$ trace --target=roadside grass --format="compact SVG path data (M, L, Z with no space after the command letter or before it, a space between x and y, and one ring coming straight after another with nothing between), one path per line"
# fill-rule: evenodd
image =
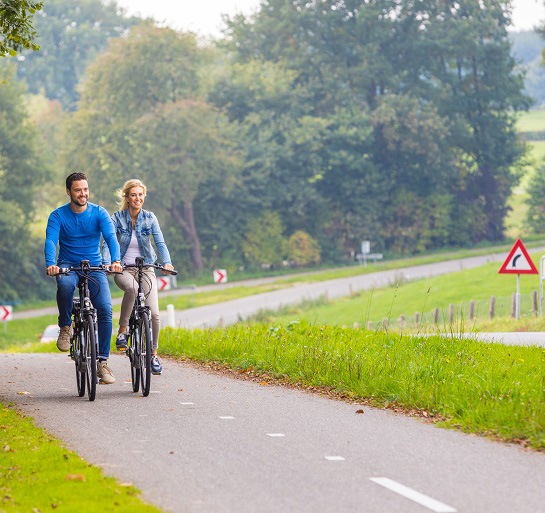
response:
M20 319L9 321L5 324L5 334L3 323L0 323L0 352L9 349L15 345L19 346L30 345L35 349L34 353L41 345L48 346L48 344L40 344L39 339L44 330L48 325L57 323L57 315L43 316L25 319Z
M503 316L500 310L502 299L510 303L510 296L516 289L516 277L510 275L502 276L497 273L501 263L497 261L474 269L462 270L455 273L410 282L400 273L398 279L389 287L358 292L349 297L332 300L322 299L306 302L276 311L261 312L251 318L260 322L287 322L304 318L313 323L353 326L355 322L364 327L369 321L378 324L386 318L392 325L402 314L408 319L417 314L429 313L435 307L440 308L443 317L450 303L458 306L456 320L467 319L470 299L480 301L477 311L479 318L473 323L466 322L465 329L495 331L506 324L500 318L488 323L482 314L488 311L484 304L493 295L497 297L498 317ZM209 304L292 286L296 283L350 276L351 268L347 268L343 274L339 271L291 278L263 286L222 288L212 291L176 296L164 296L160 298L160 308L164 309L169 302L178 310ZM44 352L57 349L54 344L40 344L38 338L48 324L56 324L56 316L48 316L8 321L5 335L0 325L0 351ZM521 293L525 296L539 289L539 279L534 275L521 275ZM540 254L531 254L535 264L539 267ZM115 306L114 325L117 325L119 306ZM378 265L365 268L371 272L380 269ZM517 329L521 324L513 325L510 331ZM417 263L421 264L423 259L415 259ZM524 308L523 313L527 314L528 308Z
M158 513L162 511L141 501L139 491L129 483L120 483L113 478L104 476L101 470L83 461L78 455L62 446L58 440L36 427L33 420L0 403L0 450L2 454L0 461L0 511L7 513L52 511L98 513L105 511L133 513Z
M162 354L223 366L256 376L261 380L271 378L307 387L319 388L372 406L399 409L433 419L443 426L528 445L540 451L545 450L545 352L543 348L510 346L439 336L415 336L389 332L376 332L332 326L316 326L303 321L282 325L256 324L204 330L165 330L161 342Z
M217 286L217 290L213 292L196 291L192 293L177 295L167 293L159 295L160 306L179 301L179 308L198 306L268 291L267 287L280 288L298 283L308 283L359 275L380 271L427 264L442 261L489 254L494 253L507 253L511 248L512 242L498 245L484 244L473 248L457 250L449 249L423 255L401 258L394 257L364 266L351 263L340 267L320 269L293 269L264 273L233 272L230 276L230 285L240 280L266 278L274 280L267 285L257 286L247 286L243 284L235 287L227 287ZM13 311L18 312L32 309L57 306L53 297L51 301L44 301L16 304ZM543 245L544 234L527 234L524 238L525 245L528 249ZM121 297L122 293L116 286L111 284L111 293L114 298ZM203 277L195 282L201 285L211 285L210 280ZM210 294L208 298L201 301L196 298L202 294ZM189 284L179 280L177 284L181 287ZM216 295L221 296L219 300L215 299ZM185 296L192 299L181 299ZM118 305L114 310L119 311Z
M159 308L162 310L166 309L167 304L173 304L176 309L181 310L218 303L244 297L263 293L281 289L288 287L288 284L274 282L270 284L251 286L241 286L226 288L217 287L219 289L213 291L199 292L195 292L182 295L161 296L159 299Z
M455 318L459 323L463 322L463 329L479 331L484 325L489 329L505 324L503 320L488 321L489 312L488 303L492 295L497 298L496 308L498 317L509 316L511 296L516 290L516 276L497 274L502 262L492 262L476 268L420 280L408 281L400 274L397 281L392 283L390 287L361 291L350 296L330 300L308 301L297 305L285 307L278 311L261 312L249 319L250 321L287 323L291 321L304 320L314 324L346 326L352 326L356 323L364 327L370 322L377 325L386 319L389 325L393 324L403 315L408 321L418 313L421 319L435 308L440 308L441 319L445 317L450 304L457 306ZM529 297L532 291L539 291L539 277L535 275L521 275L521 295ZM472 322L468 321L469 303L472 299L478 301L477 316ZM521 310L525 316L533 317L529 298ZM540 255L530 254L538 269Z

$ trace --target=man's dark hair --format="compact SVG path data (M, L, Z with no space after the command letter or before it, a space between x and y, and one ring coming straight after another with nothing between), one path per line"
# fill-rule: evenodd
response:
M85 180L87 181L87 177L84 173L80 172L75 172L77 173L73 173L66 178L66 189L69 190L71 189L71 186L74 181Z

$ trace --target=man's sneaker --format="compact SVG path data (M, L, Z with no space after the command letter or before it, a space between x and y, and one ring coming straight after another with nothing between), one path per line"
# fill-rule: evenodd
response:
M160 375L162 372L162 365L158 357L156 356L152 356L151 363L151 370L152 374L156 375Z
M57 341L57 346L60 351L67 352L70 348L71 326L61 326L59 334Z
M97 375L101 382L105 384L111 384L116 381L114 376L111 370L107 365L107 361L103 360L99 360L97 363Z
M116 342L116 349L119 351L126 351L127 347L127 334L125 333L121 333L117 335Z

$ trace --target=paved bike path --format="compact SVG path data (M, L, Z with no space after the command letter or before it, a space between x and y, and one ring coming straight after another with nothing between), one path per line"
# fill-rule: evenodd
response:
M545 512L545 455L440 428L399 414L328 399L300 391L235 379L199 370L190 365L165 359L165 374L153 378L150 397L132 393L128 361L125 356L112 355L111 365L118 380L114 385L98 387L96 402L76 397L73 362L64 354L0 355L0 401L12 402L88 461L103 468L106 473L142 489L144 499L172 513L356 513L424 513L429 511L486 513ZM393 483L406 487L407 497L382 485Z

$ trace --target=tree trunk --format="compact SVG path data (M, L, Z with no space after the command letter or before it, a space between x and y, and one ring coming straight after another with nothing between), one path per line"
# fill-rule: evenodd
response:
M191 246L190 254L193 266L196 270L201 271L204 269L200 240L198 234L195 223L193 207L191 201L184 201L183 210L183 215L175 204L172 208L171 212L173 216L180 225Z

